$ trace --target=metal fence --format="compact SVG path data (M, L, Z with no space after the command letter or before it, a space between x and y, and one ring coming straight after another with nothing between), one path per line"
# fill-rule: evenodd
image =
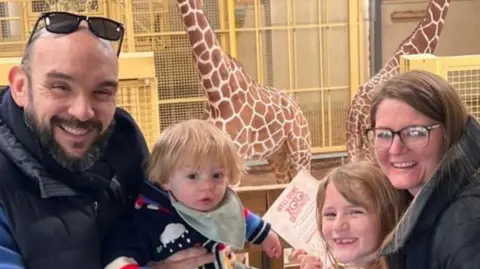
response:
M356 0L210 0L204 2L204 10L225 51L240 61L253 78L266 85L282 89L290 93L298 103L308 119L312 133L313 153L345 151L345 121L351 96L363 82L363 5ZM126 37L122 50L126 52L153 52L158 92L158 111L159 133L168 125L185 119L201 117L206 96L200 86L188 41L175 0L141 0L121 1L89 0L77 1L55 0L0 0L0 57L21 57L25 41L40 11L67 10L95 16L106 16L123 22L126 27ZM135 91L130 83L127 88L131 91Z

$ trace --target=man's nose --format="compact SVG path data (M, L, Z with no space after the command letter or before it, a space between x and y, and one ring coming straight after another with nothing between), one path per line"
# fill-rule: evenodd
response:
M68 113L81 121L87 121L93 118L95 114L91 104L91 100L87 97L83 95L80 94L73 100L69 109Z

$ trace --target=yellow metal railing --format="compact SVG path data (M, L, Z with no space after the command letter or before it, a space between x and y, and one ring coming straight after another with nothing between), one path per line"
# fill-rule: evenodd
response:
M468 109L475 117L480 118L480 55L449 56L445 57L440 57L430 54L421 54L417 55L401 56L400 67L401 72L412 70L425 70L437 74L447 80L458 92L463 100L466 104Z
M364 81L364 65L363 4L357 0L222 0L204 0L203 8L224 50L242 63L251 76L261 84L284 90L292 96L302 109L308 120L312 134L313 153L339 152L345 150L345 123L348 109L352 95ZM199 80L188 41L175 0L135 0L125 1L90 0L79 12L87 15L106 16L125 23L126 33L122 49L123 53L144 52L153 52L154 71L157 83L158 119L160 132L168 125L189 118L201 118L205 103L205 95L199 84ZM25 41L37 16L43 11L66 10L62 3L72 3L76 1L12 0L0 0L0 57L18 57L22 55ZM135 74L142 68L131 65L125 72Z

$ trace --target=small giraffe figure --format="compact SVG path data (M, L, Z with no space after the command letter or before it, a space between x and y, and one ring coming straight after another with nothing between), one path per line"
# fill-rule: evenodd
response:
M252 79L239 62L223 51L201 7L201 0L177 0L177 6L181 14L194 57L201 82L207 96L207 103L204 117L229 135L235 143L239 153L244 160L267 160L278 183L288 183L302 168L310 172L311 164L311 136L307 120L299 107L289 95L274 88L262 86Z
M401 55L427 53L433 53L437 45L445 22L445 18L450 4L450 0L431 0L428 5L426 15L419 23L411 35L404 40L399 47L392 58L387 62L379 72L359 88L352 101L347 120L347 151L349 160L352 161L363 159L374 161L373 152L369 144L365 133L366 129L370 127L371 92L379 85L399 73L399 60Z

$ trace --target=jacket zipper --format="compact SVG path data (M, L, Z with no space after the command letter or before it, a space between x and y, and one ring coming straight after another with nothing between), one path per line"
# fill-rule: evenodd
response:
M93 208L95 217L97 217L98 213L98 202L96 201L94 202L93 202L92 206Z

